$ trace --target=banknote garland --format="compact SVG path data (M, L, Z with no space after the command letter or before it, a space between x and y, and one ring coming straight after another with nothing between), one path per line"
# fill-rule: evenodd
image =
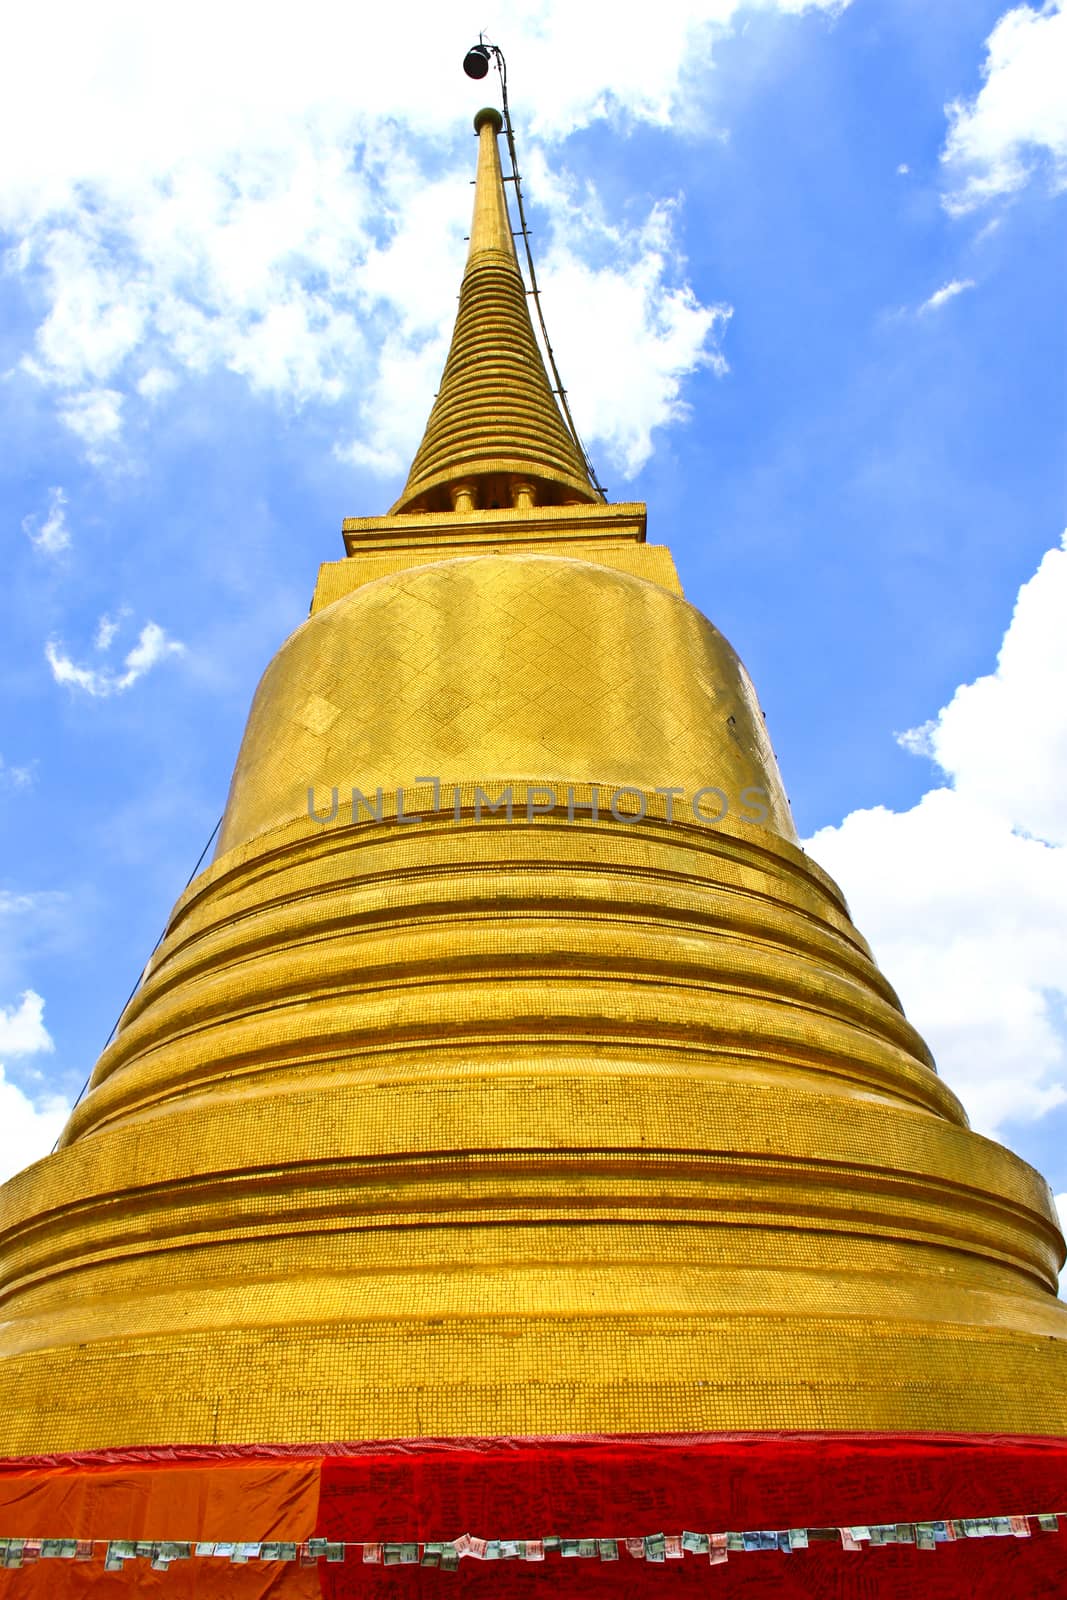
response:
M717 1566L733 1555L761 1551L798 1552L815 1543L833 1543L851 1552L900 1543L926 1550L961 1539L996 1537L1029 1538L1035 1533L1059 1533L1061 1512L970 1519L708 1533L654 1534L632 1537L567 1538L549 1535L535 1540L486 1539L466 1534L450 1541L370 1542L334 1541L321 1536L302 1541L162 1541L0 1537L0 1568L22 1568L44 1559L94 1560L103 1553L105 1571L121 1571L126 1562L148 1560L155 1571L166 1571L173 1562L194 1557L224 1559L235 1565L256 1562L295 1562L305 1566L354 1560L372 1564L420 1566L455 1572L461 1559L543 1561L549 1556L614 1561L624 1556L653 1563L700 1556Z

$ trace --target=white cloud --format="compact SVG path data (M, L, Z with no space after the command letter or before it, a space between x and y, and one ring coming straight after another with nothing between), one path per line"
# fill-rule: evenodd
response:
M49 640L44 649L55 682L101 698L125 692L153 667L169 657L185 655L186 648L183 643L169 638L159 625L150 621L142 629L137 642L126 655L121 672L110 668L77 666L56 640ZM109 649L119 624L106 615L99 620L94 645L100 653Z
M1022 188L1040 165L1047 168L1054 189L1067 184L1067 12L1060 0L1051 0L1043 6L1018 5L1001 16L988 39L982 88L971 101L957 100L947 107L949 130L942 156L951 182L945 205L956 215Z
M1067 535L1063 546L1047 553L1033 578L1021 590L993 672L959 688L934 720L899 737L905 748L935 761L948 782L933 788L907 813L880 808L852 813L837 827L823 828L807 846L841 883L860 927L911 1017L932 1046L944 1077L960 1094L981 1131L994 1132L1007 1121L1036 1118L1067 1099L1067 721Z
M652 429L687 417L681 386L685 376L701 367L727 370L717 342L731 314L728 306L703 306L679 276L679 260L672 235L678 201L659 201L640 222L626 226L610 223L594 188L553 169L543 146L534 145L525 160L530 189L557 220L554 242L538 261L538 277L550 333L579 428L588 443L598 444L616 471L631 477L652 454ZM394 472L410 460L425 424L431 396L445 359L465 246L453 227L441 272L429 281L423 267L427 232L443 232L459 179L453 176L421 194L389 246L369 256L365 276L375 286L391 283L402 307L382 342L377 381L365 391L359 436L337 453L371 470ZM611 327L612 339L605 346L601 330Z
M180 642L168 639L163 629L153 622L148 622L142 630L138 642L125 658L126 670L120 680L120 688L127 688L152 667L169 656L185 654L185 646Z
M960 294L975 287L974 281L969 279L962 280L954 279L942 286L917 308L919 316L938 309Z
M130 614L129 607L120 607L118 612L113 616L106 613L99 618L93 644L97 651L106 653L121 629L124 621Z
M538 189L562 224L539 271L553 347L570 353L560 362L578 427L587 440L601 441L614 468L631 478L651 456L653 429L688 417L682 394L682 379L702 366L722 374L728 369L718 343L733 312L729 305L702 305L686 283L678 281L679 257L674 238L674 222L680 199L658 201L640 223L627 226L610 223L592 186L579 187L566 173L554 177L536 150L533 167ZM606 345L590 340L590 330L611 327L613 339Z
M88 459L97 462L107 459L107 447L114 444L121 434L124 397L117 389L98 388L67 396L59 403L58 414L64 425L83 441Z
M31 990L25 990L17 1006L9 1008L0 1007L0 1055L7 1056L35 1054L54 1050L54 1044L43 1022L44 1001L41 996Z
M454 12L424 0L405 13L405 30L419 45L399 50L391 11L322 0L313 25L295 29L245 0L219 8L205 0L132 9L120 0L104 0L90 12L63 9L64 50L54 49L55 20L49 6L24 8L9 32L0 69L0 224L14 241L8 260L46 307L23 366L57 394L59 414L97 462L107 458L128 419L183 379L223 369L240 375L254 391L294 405L375 394L378 402L350 458L395 471L418 436L454 309L456 272L469 207L470 113L497 89L465 80L458 65L465 39ZM609 1L515 0L506 25L514 88L521 84L524 155L602 117L666 126L694 116L693 77L709 72L713 50L751 6L740 0L680 0L657 16L654 49L644 28L621 26ZM683 280L641 266L634 253L643 230L618 229L619 259L612 259L610 230L565 243L548 231L540 253L586 303L604 291L622 315L628 343L627 380L648 386L640 416L630 382L591 391L585 402L584 426L628 470L648 453L648 430L683 415L681 383L702 360L722 309L701 305ZM551 322L568 384L600 370L589 326L563 337ZM757 0L765 11L836 14L845 0ZM663 205L644 226L654 255L662 255ZM614 331L599 356L621 359Z
M51 1093L32 1099L7 1078L0 1062L0 1182L5 1182L25 1167L49 1154L63 1129L70 1114L71 1106L64 1097Z
M899 176L905 176L910 174L910 166L906 163L900 163L896 169L896 174Z
M71 1105L62 1097L50 1092L33 1099L6 1077L4 1065L0 1060L0 1183L50 1151L69 1116ZM54 1044L43 1022L44 1001L33 990L26 990L17 1005L7 1009L0 1007L0 1057L27 1056L53 1052Z
M45 894L20 894L5 890L0 890L0 915L14 915L32 913L56 897Z
M50 554L55 554L70 547L71 535L66 519L67 497L62 487L53 487L48 490L48 508L43 519L38 515L29 515L22 520L22 528L36 548Z
M1055 846L1067 846L1067 627L1067 534L1062 545L1046 553L1034 577L1020 589L1010 626L1001 645L995 671L957 689L952 700L930 724L900 736L907 748L917 740L948 776L960 798L985 810L1020 833Z
M30 787L34 780L34 766L11 766L0 755L0 789L16 790Z
M159 366L151 366L137 382L136 387L139 394L152 403L177 386L179 380L173 371Z

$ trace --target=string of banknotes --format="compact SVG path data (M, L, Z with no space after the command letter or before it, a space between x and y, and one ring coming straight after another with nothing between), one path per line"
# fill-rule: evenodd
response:
M105 1571L121 1571L127 1562L148 1560L154 1570L167 1570L173 1562L196 1557L228 1560L232 1565L259 1562L294 1562L305 1566L354 1560L369 1564L421 1566L456 1571L462 1559L541 1562L551 1557L615 1561L624 1556L653 1563L703 1556L713 1565L727 1562L732 1555L761 1551L798 1552L813 1544L833 1542L848 1552L904 1543L925 1551L962 1539L994 1537L1029 1538L1035 1533L1058 1533L1062 1512L967 1519L774 1530L662 1533L631 1537L568 1538L548 1536L533 1540L486 1539L466 1534L450 1541L370 1542L335 1541L319 1536L303 1541L211 1541L80 1540L73 1538L0 1538L0 1568L20 1568L45 1559L92 1560L102 1554Z

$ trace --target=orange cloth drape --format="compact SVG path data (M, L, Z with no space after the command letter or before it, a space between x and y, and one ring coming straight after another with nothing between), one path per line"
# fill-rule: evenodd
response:
M314 1532L319 1499L321 1461L280 1458L267 1461L190 1463L167 1461L86 1468L82 1463L0 1472L0 1527L8 1536L162 1540L304 1540ZM138 1560L134 1571L113 1574L102 1571L102 1551L90 1563L50 1560L15 1571L0 1571L0 1600L65 1600L114 1593L162 1594L177 1600L320 1600L320 1579L314 1567L258 1562L239 1567L217 1557L176 1561L166 1573L152 1571L147 1560Z

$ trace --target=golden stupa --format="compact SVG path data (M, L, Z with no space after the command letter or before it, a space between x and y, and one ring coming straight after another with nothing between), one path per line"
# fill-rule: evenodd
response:
M323 566L310 615L271 661L253 703L213 864L193 881L55 1153L3 1189L0 1450L7 1456L143 1445L756 1429L908 1430L1052 1436L1067 1431L1067 1312L1055 1293L1063 1246L1046 1183L1005 1148L974 1134L853 925L840 891L799 846L754 689L728 642L684 598L667 548L646 545L644 506L604 503L558 410L533 334L502 187L496 112L482 112L474 221L451 355L404 493L388 515L345 523L346 558Z

